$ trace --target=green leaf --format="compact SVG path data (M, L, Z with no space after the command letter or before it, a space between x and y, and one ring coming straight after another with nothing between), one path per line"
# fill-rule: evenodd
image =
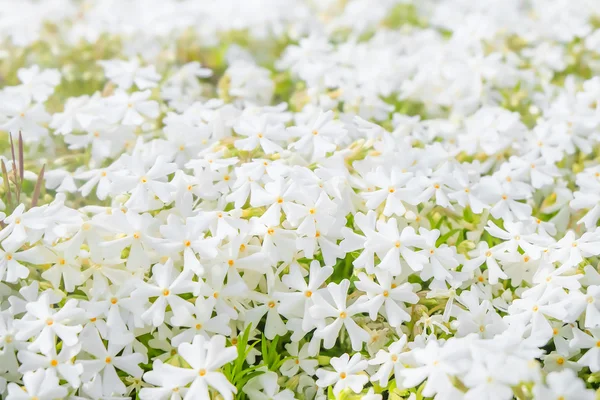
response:
M458 232L462 231L460 230L462 229L454 229L439 237L436 242L436 247L438 247L443 244L447 243L448 239Z

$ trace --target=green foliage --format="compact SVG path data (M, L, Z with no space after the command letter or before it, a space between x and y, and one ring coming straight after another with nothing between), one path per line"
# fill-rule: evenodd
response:
M250 324L238 339L236 346L238 354L236 359L231 363L227 364L223 367L222 371L226 378L236 387L237 391L236 399L244 400L248 397L241 391L249 380L264 373L265 372L258 369L262 367L262 365L256 365L252 366L248 364L247 359L251 351L260 342L256 340L253 344L249 344L249 337L252 329Z
M424 27L427 25L418 14L415 5L411 4L399 4L394 7L388 15L383 22L384 26L391 29L397 29L401 27L406 26Z
M360 251L356 251L347 254L345 258L338 260L334 267L334 271L332 275L329 280L331 282L340 283L342 280L347 279L352 280L354 269L353 263L356 258L360 255Z
M280 337L276 336L272 341L267 340L263 333L261 343L262 364L272 371L278 373L281 366L288 358L283 358L282 353L278 347Z

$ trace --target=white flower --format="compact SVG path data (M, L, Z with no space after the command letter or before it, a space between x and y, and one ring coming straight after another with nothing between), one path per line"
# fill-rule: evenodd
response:
M273 372L268 371L248 381L248 383L243 387L243 392L247 394L250 400L292 400L295 398L293 392L289 389L280 390L280 388L277 382L277 374Z
M537 384L534 388L534 400L540 400L550 398L552 397L561 398L565 400L591 400L595 398L593 390L587 389L582 381L578 379L575 373L571 370L568 369L560 372L553 372L549 373L546 379L547 385Z
M44 247L35 247L22 251L17 250L22 246L18 245L15 248L15 244L9 240L5 240L2 244L5 248L0 250L0 280L10 283L13 283L20 279L28 278L27 277L30 271L23 263L29 263L38 265L47 263L46 257L48 253Z
M320 111L308 125L288 128L288 130L292 136L299 137L299 139L290 145L290 148L298 150L299 152L307 155L312 162L321 159L328 153L336 149L337 143L346 132L342 125L339 121L333 120L334 115L332 111L325 112Z
M351 282L346 279L339 284L331 283L327 285L327 290L322 293L317 292L312 295L313 299L313 304L310 309L310 314L316 321L317 329L315 335L319 338L324 339L324 348L332 348L338 339L340 331L343 325L347 331L351 341L353 350L358 351L362 348L363 343L369 340L369 334L364 330L351 317L364 311L364 302L358 301L348 306L347 303L347 293Z
M417 366L413 368L406 368L400 371L403 380L402 385L409 388L420 384L423 380L427 379L425 386L422 393L426 396L431 396L449 389L452 385L450 377L458 372L458 367L452 360L453 356L452 352L446 349L447 346L442 347L434 340L430 340L425 347L413 350L411 353Z
M105 346L96 330L88 330L85 335L81 334L81 345L83 350L95 358L78 360L78 363L83 366L83 373L81 377L83 382L89 382L94 378L98 376L102 377L102 393L106 396L114 393L123 395L126 391L126 387L117 373L116 368L128 374L140 378L144 371L137 365L144 361L143 355L139 353L128 354L125 352L119 355L123 349L123 345L117 345L110 343Z
M280 368L281 373L285 376L290 377L295 376L301 370L307 374L314 375L315 369L318 365L318 361L314 359L309 358L309 344L307 343L303 344L299 350L299 344L296 340L290 343L285 345L285 348L291 357L291 359L284 361Z
M600 330L596 328L590 330L590 334L584 333L580 330L574 327L573 332L574 337L570 344L571 347L577 349L588 349L586 353L578 360L578 365L589 367L592 372L600 371L600 348L598 344L600 341Z
M220 367L236 358L237 352L236 347L225 347L225 337L216 334L208 341L203 336L197 335L191 343L182 343L178 348L178 352L191 368L179 368L164 364L154 364L160 368L157 372L152 371L145 374L144 379L149 379L149 382L160 382L163 386L168 382L173 387L185 386L191 382L191 385L183 398L187 400L199 398L209 398L208 386L214 388L225 400L232 400L237 390L225 377L222 373L217 371ZM146 391L146 396L151 395Z
M321 287L327 279L333 272L333 268L328 266L321 267L320 263L315 260L310 263L310 269L308 273L308 284L306 281L300 266L296 264L290 265L290 272L282 277L282 282L295 291L289 292L278 291L274 296L280 301L279 310L281 314L289 317L298 317L302 319L302 327L305 331L309 331L313 327L314 322L310 314L310 308L313 304L313 296Z
M7 389L8 389L7 400L28 400L32 399L47 400L53 400L57 398L64 398L69 393L66 388L59 385L59 380L54 369L39 369L35 371L25 373L23 379L25 390L15 383L9 383Z
M185 342L191 342L196 335L202 335L207 338L212 334L220 334L225 335L229 333L230 329L228 325L229 319L228 315L221 313L213 316L213 311L216 299L212 297L205 299L198 297L194 305L193 309L187 308L183 308L181 314L172 316L171 322L174 326L187 327L187 329L182 329L181 332L172 338L171 343L175 346Z
M9 93L21 94L27 96L36 102L41 103L45 102L54 91L55 87L61 82L61 75L57 69L49 69L41 70L38 65L34 65L29 68L21 68L17 71L17 75L22 85L5 87L5 90Z
M253 150L259 145L266 154L270 154L283 151L282 147L277 143L286 139L284 127L282 124L274 124L269 122L268 115L264 115L257 116L242 116L234 128L237 133L247 138L236 140L234 144L236 148L247 151Z
M316 374L318 378L317 385L321 387L333 386L333 390L336 397L344 388L350 388L353 392L358 393L362 390L364 386L368 381L368 376L363 372L368 366L367 361L363 360L360 354L356 353L351 358L347 353L339 357L335 357L331 358L330 363L334 370L333 372L322 368L317 370Z
M32 351L40 350L43 353L49 353L56 344L56 337L60 338L65 345L70 346L75 346L78 342L78 333L82 331L82 326L76 322L83 311L77 306L78 302L74 299L70 299L58 310L51 307L55 302L51 298L49 293L45 292L39 297L37 301L27 304L26 308L27 310L26 318L15 321L15 327L17 331L15 338L19 340L27 340L35 336L34 341L27 347Z
M44 125L50 121L51 117L46 111L42 103L32 103L30 97L20 94L14 95L0 94L0 100L2 105L0 107L0 129L9 132L13 135L13 139L16 139L18 132L22 132L23 140L28 143L42 141L49 131Z
M140 92L135 92L130 95L123 91L119 91L112 96L106 99L106 106L110 113L109 121L114 122L119 122L125 125L133 125L138 126L144 123L148 117L149 120L158 117L159 113L158 102L149 99L151 95L151 90L145 90Z
M371 381L378 382L382 387L386 387L389 381L390 375L393 375L397 381L397 386L402 378L400 372L404 367L403 363L408 361L405 355L402 354L405 350L407 339L406 335L402 335L399 340L390 345L387 350L379 350L376 355L372 360L369 360L369 364L379 366L377 372L371 376Z
M382 307L384 307L384 314L392 327L399 327L402 322L410 321L410 316L404 303L408 303L413 304L418 302L418 297L413 291L412 285L408 282L398 285L387 271L376 270L377 283L373 282L366 274L362 273L358 275L359 281L355 283L357 288L367 293L368 300L364 302L364 308L369 311L370 319L375 320Z
M394 276L399 275L403 270L402 268L401 257L413 271L421 271L428 260L426 256L415 251L415 247L421 247L425 245L424 241L415 231L412 227L406 227L400 232L398 228L398 224L396 218L391 218L386 222L378 221L377 226L377 232L372 235L365 243L365 247L370 249L379 256L380 261L378 267L389 272Z
M177 374L176 368L159 360L153 362L152 370L144 374L144 380L156 387L145 387L140 390L139 395L140 399L145 400L179 400L184 399L188 389L185 385L187 382L181 376Z
M107 77L118 85L122 89L126 90L130 88L135 84L139 90L143 90L157 86L157 81L159 81L161 77L156 71L155 67L152 65L144 67L140 67L138 59L132 59L131 61L113 60L107 60L98 62L104 69Z
M143 320L157 327L163 323L165 319L165 311L168 305L173 312L174 316L185 315L187 309L192 309L191 304L180 297L179 294L190 293L196 293L199 289L197 283L190 280L193 274L191 270L186 270L179 272L173 265L173 261L169 258L165 264L155 264L152 269L153 277L153 283L144 282L132 292L132 297L146 300L150 298L157 298L152 304L141 316Z
M83 366L73 363L73 360L80 351L81 345L71 346L64 346L58 355L55 348L51 348L49 354L39 354L26 350L19 351L18 356L20 363L19 372L26 373L29 371L35 371L41 368L46 369L52 369L56 371L56 374L69 383L73 388L77 388L81 385L80 377L83 372Z

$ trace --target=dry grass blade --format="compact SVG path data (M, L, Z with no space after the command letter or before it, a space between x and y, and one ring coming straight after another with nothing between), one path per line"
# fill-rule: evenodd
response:
M44 164L38 176L31 202L31 207L35 207L37 204L43 180L45 168L45 164Z
M13 166L13 174L16 170L16 161L14 145L12 134L9 133L9 137L10 141L11 151Z
M17 180L17 174L14 155L13 153L13 173L15 182L16 190L16 203L19 204L20 202L20 196L22 191L24 170L23 145L22 135L20 131L19 134L18 146L19 154L19 174ZM11 144L12 146L12 139Z
M19 132L19 172L21 185L22 185L24 177L24 146L23 141L22 134L23 133Z
M8 204L12 203L12 198L10 190L9 176L8 173L4 160L0 160L1 167L2 171L2 174L4 178L4 183L6 194L7 202Z

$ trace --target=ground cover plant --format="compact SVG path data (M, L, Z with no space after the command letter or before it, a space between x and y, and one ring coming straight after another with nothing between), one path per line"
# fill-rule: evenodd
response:
M2 0L0 8L0 396L8 400L101 399L235 399L594 400L600 383L600 4L595 0L96 0Z

